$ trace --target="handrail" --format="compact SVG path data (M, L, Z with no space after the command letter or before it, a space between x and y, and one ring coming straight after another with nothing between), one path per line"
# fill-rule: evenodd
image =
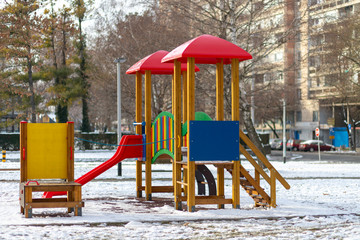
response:
M276 176L276 177L280 183L284 186L285 189L290 189L290 185L288 183L281 175L272 165L268 160L254 144L243 132L242 130L239 130L239 135L240 137L244 142L255 154L259 160L263 162L266 167L271 171L273 169L275 170Z
M270 178L266 173L256 162L252 157L241 144L239 144L240 150L240 151L249 161L254 167L263 177L270 185Z

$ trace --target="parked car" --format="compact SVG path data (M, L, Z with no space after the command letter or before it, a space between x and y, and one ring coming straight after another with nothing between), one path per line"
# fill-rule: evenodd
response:
M280 143L281 144L282 144L282 140L280 139L270 139L269 143L272 150L278 149Z
M308 140L301 143L300 142L299 149L301 151L311 151L309 152L317 151L318 149L318 143L320 143L320 151L334 151L335 149L335 147L333 145L324 143L323 141L319 140Z
M275 149L278 150L282 150L283 148L283 140L280 140L280 141L276 143Z
M301 142L303 142L306 140L294 139L289 139L287 142L287 149L293 151L297 151L299 150L299 146Z

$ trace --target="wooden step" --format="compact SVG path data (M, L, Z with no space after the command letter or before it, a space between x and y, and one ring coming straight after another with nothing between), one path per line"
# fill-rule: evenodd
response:
M244 179L245 180L241 179L240 180L240 184L244 187L251 187L252 185L248 180Z
M267 204L266 200L264 199L260 196L261 197L253 197L253 200L257 203L263 203Z
M257 203L256 201L255 206L256 207L269 207L269 204L267 203Z
M255 190L255 189L253 190L246 190L246 191L250 196L253 195L261 195L258 193L259 192Z

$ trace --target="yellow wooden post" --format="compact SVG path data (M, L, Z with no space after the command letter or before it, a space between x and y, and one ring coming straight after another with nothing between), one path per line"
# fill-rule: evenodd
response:
M175 99L174 101L175 95L175 77L173 73L172 78L172 113L174 116L175 112L174 108L175 106Z
M147 70L145 72L145 125L146 143L150 143L151 141L151 71ZM150 200L152 199L151 192L152 194L151 177L151 144L147 144L146 147L146 153L145 174L145 196L146 200Z
M187 94L187 101L188 107L187 106L188 115L187 113L188 121L188 139L190 139L190 121L195 120L195 59L191 57L187 59L187 82L188 80L187 87L188 87ZM190 142L188 145L187 161L188 179L187 183L188 185L187 204L189 212L195 212L195 162L190 161L190 154L191 149L190 147Z
M67 122L67 181L69 182L73 182L74 180L74 122Z
M142 122L142 75L140 72L136 72L136 84L135 88L136 98L136 112L135 121L138 123ZM142 162L140 158L136 163L136 193L137 197L142 197L142 189L141 191L142 183ZM142 126L137 124L136 129L136 134L140 135L141 133L142 135Z
M32 195L32 188L31 186L29 187L24 188L25 194L24 192L25 196L25 218L31 218L32 216L32 208L31 204L33 200Z
M182 91L183 91L182 96L182 108L183 112L182 119L184 125L187 120L187 73L188 72L184 71L182 73L182 84L183 82ZM183 146L185 146L184 143L185 142L187 143L186 147L188 144L188 134L186 134L183 138ZM183 181L186 182L187 182L187 170L184 170L183 175ZM187 191L187 187L185 184L184 189L185 194Z
M231 80L232 102L232 120L235 121L239 121L239 59L238 59L233 58L231 64ZM232 182L232 192L233 208L240 208L240 161L233 161Z
M181 182L181 165L177 163L181 161L181 63L175 59L174 64L173 91L174 95L173 99L174 121L174 138L175 136L174 145L174 156L175 178L174 196L175 200L175 208L179 210L182 209L182 204L179 198L181 195L181 185L178 183Z
M270 185L270 189L271 207L276 208L276 171L274 168L270 170L270 180L271 184Z
M21 122L20 125L20 182L25 182L27 179L27 122Z
M183 72L182 73L182 81L183 85L182 88L183 92L182 97L183 102L182 106L183 110L183 114L182 118L183 124L187 121L187 72L185 71ZM183 137L185 138L187 143L187 135L186 135Z
M224 119L224 92L223 94L224 88L223 81L224 79L223 66L223 59L221 59L221 61L216 64L216 120L219 121L223 121ZM220 196L224 196L224 168L223 166L219 166L218 168L217 166L217 195ZM224 208L224 204L218 204L218 208Z

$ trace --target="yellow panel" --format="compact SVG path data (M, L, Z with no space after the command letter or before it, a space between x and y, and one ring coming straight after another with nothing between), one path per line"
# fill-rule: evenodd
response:
M27 179L67 179L67 123L29 123L27 127L28 132L27 135Z

